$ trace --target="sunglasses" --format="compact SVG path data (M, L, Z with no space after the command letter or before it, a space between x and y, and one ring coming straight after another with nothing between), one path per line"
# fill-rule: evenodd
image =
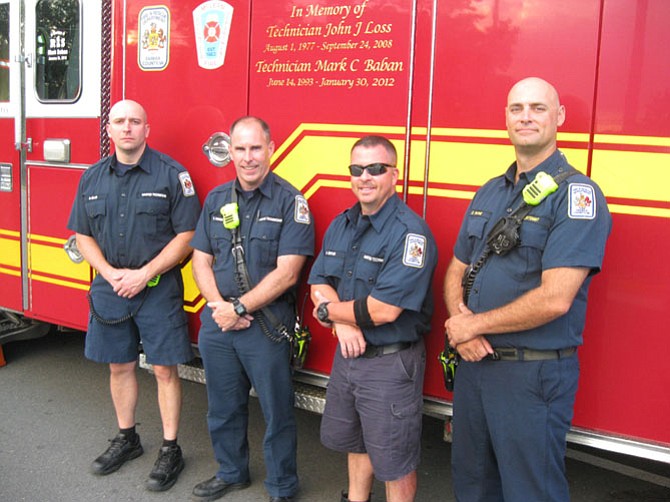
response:
M371 176L377 176L383 174L387 171L387 168L394 168L395 166L389 164L381 163L375 163L364 166L353 164L349 166L349 170L352 176L357 177L361 176L366 169Z

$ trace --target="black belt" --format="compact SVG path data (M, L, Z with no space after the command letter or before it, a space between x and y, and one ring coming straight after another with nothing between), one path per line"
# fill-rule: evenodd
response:
M377 345L367 344L365 352L360 356L366 358L373 358L391 354L404 350L411 347L414 343L406 342L398 342L394 343L385 345Z
M565 358L573 355L576 351L575 347L556 350L541 350L527 349L505 348L498 348L494 349L494 353L486 357L490 360L497 361L529 361L552 360Z

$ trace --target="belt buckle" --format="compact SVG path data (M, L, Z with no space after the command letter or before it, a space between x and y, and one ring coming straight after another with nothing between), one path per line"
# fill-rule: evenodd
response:
M502 358L501 357L498 351L494 350L495 351L491 354L490 354L489 358L494 361L498 361Z

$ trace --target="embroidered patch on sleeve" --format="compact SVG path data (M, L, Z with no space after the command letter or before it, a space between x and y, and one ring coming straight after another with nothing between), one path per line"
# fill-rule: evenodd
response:
M297 223L306 224L310 224L310 213L308 205L306 199L300 195L296 195L295 200L294 218Z
M185 171L179 173L178 177L181 184L183 195L186 197L190 197L195 195L195 191L194 186L190 177L189 173Z
M569 200L568 216L572 219L585 219L590 220L595 218L596 214L596 201L593 187L587 184L577 183L570 183L568 192Z
M403 263L404 265L416 268L422 268L424 264L426 242L426 238L424 236L410 233L406 235L403 257Z

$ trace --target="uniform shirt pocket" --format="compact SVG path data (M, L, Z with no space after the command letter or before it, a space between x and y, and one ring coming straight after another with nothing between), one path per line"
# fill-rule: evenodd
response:
M267 267L274 268L276 264L281 229L282 227L281 223L272 221L255 222L252 227L249 235L250 245L256 255L259 258L261 267Z
M356 268L356 278L365 288L366 292L373 288L377 281L380 269L383 262L383 258L379 258L378 261L373 261L369 259L362 258Z
M543 254L549 235L549 222L544 218L537 218L533 218L524 220L519 231L520 242L517 253L514 253L516 260L510 260L513 264L512 269L517 280L525 280L531 276L538 277L542 270L542 260Z
M527 217L521 225L519 234L520 236L520 246L525 246L541 250L545 248L549 233L549 225L545 218L538 218L534 217L531 219Z
M212 220L210 230L211 242L213 253L217 258L217 261L222 256L226 254L230 254L232 249L232 234L231 230L225 228L222 221Z
M91 230L94 236L98 236L103 232L106 215L106 198L103 196L97 196L96 200L89 200L85 201L85 209L88 217Z
M323 272L325 277L338 280L343 277L344 261L344 251L329 250L324 251L323 264Z
M467 234L470 239L482 240L484 237L484 231L491 217L491 213L487 211L472 210L467 221Z
M135 209L137 220L137 228L142 230L150 235L156 235L167 231L166 225L169 220L169 202L167 198L149 197L142 197L137 200Z

